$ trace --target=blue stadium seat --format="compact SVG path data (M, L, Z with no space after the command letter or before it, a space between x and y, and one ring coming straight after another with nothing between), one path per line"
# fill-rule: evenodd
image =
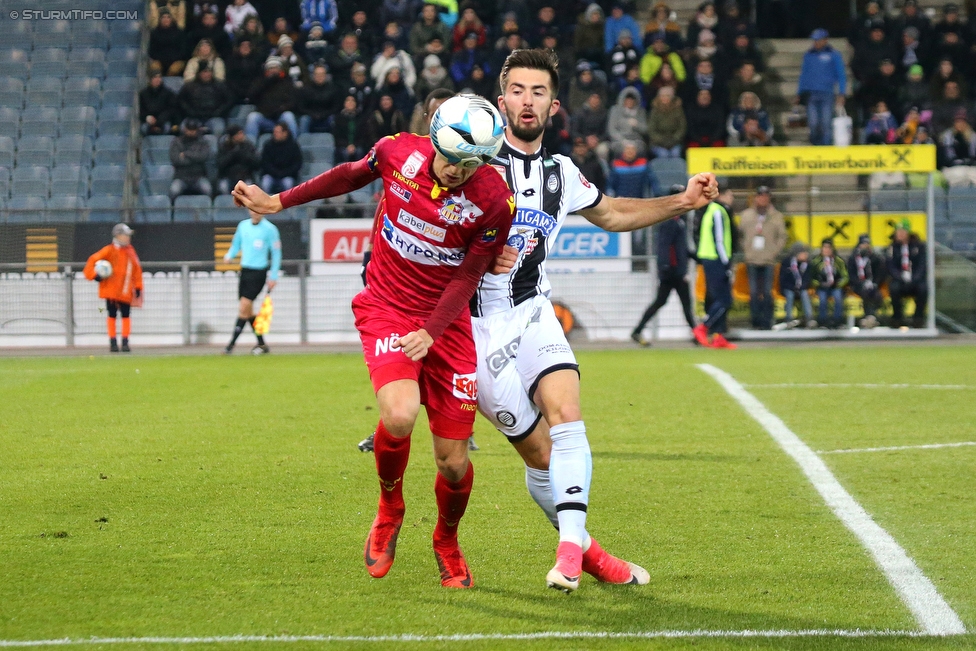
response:
M72 28L74 36L84 33L93 33L108 34L109 30L107 21L81 20L73 23ZM94 5L95 3L90 1L85 5ZM112 5L121 3L108 3ZM106 6L105 8L111 8ZM77 42L74 44L77 46Z
M131 107L135 102L135 93L130 90L104 90L102 94L102 104L103 108L109 107L122 106Z
M163 84L174 93L178 94L181 89L183 85L184 81L182 77L171 76L163 77Z
M8 222L15 223L29 223L46 221L46 197L35 195L16 195L7 201L8 217Z
M106 54L106 61L128 61L134 63L138 62L140 54L138 47L112 47Z
M950 187L947 194L949 218L954 226L958 224L972 225L976 226L976 188L966 187Z
M10 24L5 21L5 29L0 30L0 48L15 48L19 49L30 50L32 46L32 40L33 34L29 31L14 31L6 29ZM20 27L34 21L17 21L12 24L16 27Z
M307 147L302 149L303 163L327 165L331 167L334 162L334 148L318 147Z
M107 31L102 33L98 32L77 32L72 35L73 47L98 48L106 48L109 43L109 35ZM82 24L95 21L78 21L78 24Z
M47 196L50 183L50 173L48 168L37 166L15 167L11 174L11 192L12 196L26 195L40 195Z
M176 198L174 202L173 219L174 222L195 222L212 221L213 217L211 200L209 196L199 195L184 195Z
M259 135L257 140L256 147L259 152L261 152L265 143L271 138L272 134L270 133L264 133Z
M106 149L96 149L94 154L93 161L94 166L113 165L126 165L128 153L124 150Z
M53 138L46 136L23 135L17 142L17 155L16 159L18 168L22 166L30 166L34 165L46 167L52 167L54 153Z
M60 126L59 132L61 136L80 135L92 138L96 137L96 122L92 119L75 119L71 117L66 117L62 113L62 120Z
M151 164L149 165L143 165L142 173L143 187L147 189L149 194L155 194L160 195L168 193L170 185L173 179L173 166L169 164Z
M35 49L45 47L69 49L72 43L70 27L70 22L65 20L47 21L36 21L34 32L33 41Z
M107 79L103 82L103 90L126 90L132 92L134 92L136 88L137 80L134 76L114 76Z
M63 79L67 73L67 64L63 62L39 62L31 64L30 75L30 80L51 79Z
M13 48L4 48L0 47L0 69L6 71L7 67L18 66L26 67L30 59L29 51L25 49Z
M122 120L113 119L105 120L99 120L98 127L98 136L104 136L109 135L124 136L129 134L131 129L130 119Z
M100 80L105 77L106 69L106 63L99 61L69 61L66 67L66 77L70 78L75 77L94 77Z
M64 195L62 196L54 196L47 200L47 206L46 221L55 223L76 222L84 221L86 202L84 197L76 195Z
M66 109L76 106L89 106L96 107L100 105L101 101L101 81L94 77L81 77L73 78L69 77L65 82L64 87L63 103Z
M921 211L923 212L927 210L927 191L923 189L909 189L907 192L908 210L914 212ZM940 195L942 190L936 189L936 196Z
M19 111L23 106L24 96L24 80L8 77L2 77L0 80L0 106L10 108L15 108Z
M332 168L332 165L325 163L312 162L307 164L307 168L303 164L303 175L305 179L309 179L319 175Z
M77 164L87 169L91 167L92 160L93 142L90 138L78 135L61 136L55 143L55 162L56 166Z
M106 59L106 52L104 48L90 47L78 47L77 42L69 54L69 60L73 62L76 61L97 61L104 62ZM83 23L90 24L95 24L94 21L79 21L78 25Z
M136 211L135 217L137 222L144 223L166 223L172 221L172 214L170 201L168 195L149 195L139 197L139 205Z
M109 79L116 78L130 78L135 79L137 72L137 62L128 60L108 60L106 64L106 74Z
M171 143L175 137L171 135L161 135L157 136L148 136L143 138L142 145L142 155L141 159L144 165L147 163L153 164L170 163L169 150Z
M11 184L10 173L10 169L6 168L0 167L0 202L5 201L10 195L10 188Z
M15 151L13 138L6 136L0 136L0 168L11 168L14 164L14 153Z
M0 109L0 136L5 136L15 139L19 137L20 131L20 113L19 109L3 106Z
M122 197L109 195L93 195L87 202L89 213L88 220L94 222L102 222L115 223L121 221L121 217Z
M91 172L91 177L90 196L104 196L108 195L121 196L123 193L125 177L125 167L121 165L104 165L94 167Z
M902 189L883 189L872 192L871 199L871 207L872 211L881 212L903 212L908 210L908 199L906 191Z
M667 172L687 174L687 164L685 160L681 158L654 158L650 163L652 171L658 174Z
M976 250L976 223L966 223L952 226L952 239L951 248L956 251L969 253Z
M51 196L58 196L69 195L74 196L88 196L88 168L80 165L64 164L54 168L51 173Z
M247 211L235 204L232 195L227 194L216 196L213 201L213 217L214 221L227 222L238 222L247 217Z
M32 64L43 63L66 63L68 59L68 50L57 48L35 48L30 54L30 59Z
M132 114L132 109L131 105L116 105L103 108L99 113L99 121L112 120L116 120L129 121Z
M47 106L60 108L62 103L62 96L63 92L61 79L50 77L41 77L37 78L32 78L30 83L27 88L25 107L31 107Z
M59 109L51 107L40 107L23 113L21 124L21 132L22 136L44 136L55 137L58 133L58 125L60 117L60 113Z
M335 148L335 141L333 135L329 133L306 133L298 136L297 141L299 145L303 149L307 147L311 148L316 147L328 148L334 150Z

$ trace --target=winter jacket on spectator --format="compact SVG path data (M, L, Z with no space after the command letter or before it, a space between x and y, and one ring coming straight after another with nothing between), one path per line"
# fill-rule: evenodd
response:
M207 39L212 43L216 52L218 57L225 59L231 55L232 48L230 39L227 33L213 19L206 19L212 23L210 26L196 21L191 30L187 32L186 39L186 49L183 55L188 59L194 56L194 51L201 40Z
M446 45L450 42L451 34L450 29L439 19L439 14L435 13L433 22L429 23L422 19L414 23L410 30L409 34L410 50L412 55L417 56L422 56L426 54L425 48L433 36L439 38Z
M570 117L564 107L560 106L557 112L548 119L545 132L543 134L543 147L549 152L555 154L557 153L567 155L570 153L572 139L569 128L570 126Z
M957 131L954 127L946 130L939 135L938 154L938 160L940 169L944 167L965 166L971 167L976 166L976 132L971 128L964 132Z
M828 44L823 49L817 50L812 48L804 54L798 88L798 93L811 92L818 92L846 94L847 79L844 61L840 54Z
M207 82L201 81L199 73L195 80L185 83L178 94L178 101L183 117L190 117L197 118L202 122L217 117L225 117L235 103L235 99L229 88L222 82L214 80Z
M686 108L687 128L687 137L689 146L707 147L712 146L725 146L726 128L725 111L713 101L703 107L697 100Z
M493 98L497 98L499 94L497 78L487 76L484 71L480 66L474 65L469 75L459 86L460 92L468 93L480 96L491 102Z
M366 113L372 111L376 97L373 86L364 80L362 83L351 83L346 89L345 95L351 95L355 97L360 111Z
M279 53L279 58L282 63L282 68L284 72L291 80L296 89L302 87L308 83L308 67L305 61L297 54L292 50L286 56Z
M607 84L605 80L593 72L589 63L585 63L584 69L578 71L570 85L568 109L571 116L575 116L587 101L590 95L594 93L599 94L605 106L608 97Z
M888 20L881 10L871 12L870 14L867 10L851 21L848 33L848 42L856 48L860 45L870 40L870 33L876 27L880 27L886 35L889 33L889 27ZM880 7L869 7L871 10L878 9Z
M641 60L641 56L637 49L632 42L629 44L619 43L607 54L607 69L611 83L624 77L628 68L632 66L637 67Z
M148 53L150 58L161 63L164 75L168 72L173 63L179 61L184 61L184 47L185 37L184 32L173 23L168 27L158 26L150 32L149 47Z
M307 33L310 29L313 22L319 22L322 26L324 34L328 35L334 33L337 28L337 23L339 16L337 2L334 0L302 0L300 4L301 16L302 20L301 25L301 29Z
M212 42L206 39L197 44L193 51L193 55L187 62L183 72L184 81L188 82L196 78L201 63L206 62L208 66L213 72L213 76L216 81L225 81L226 77L226 71L224 61L217 54ZM203 51L207 52L206 56Z
M585 137L591 135L597 136L599 140L607 140L607 134L606 127L608 115L606 110L602 104L596 109L592 108L588 102L582 106L572 117L571 132L573 137Z
M744 62L752 62L756 71L762 73L765 69L765 65L763 56L754 42L750 39L744 46L740 46L743 34L740 34L738 39L729 46L725 48L726 63L725 68L729 75L734 74L741 66Z
M652 103L648 119L648 134L650 145L654 147L661 147L669 149L684 143L687 130L687 122L682 101L677 96L665 104L659 96Z
M741 214L738 229L740 248L743 252L745 263L752 265L774 265L780 258L787 241L787 234L782 213L770 205L763 216L753 207L745 209ZM757 242L755 238L760 235L763 237L762 248L755 248Z
M594 151L585 147L585 152L580 156L577 155L576 147L570 157L574 163L586 179L602 192L606 192L606 175L598 157Z
M451 43L451 50L455 53L462 51L465 46L464 42L468 33L473 33L477 35L476 48L481 49L487 47L487 31L484 25L478 16L472 10L470 20L466 20L468 12L464 11L452 30Z
M896 142L898 126L890 111L885 111L881 113L875 112L865 126L862 133L862 137L865 144L892 144Z
M487 75L491 73L487 54L479 49L463 49L454 54L451 61L450 72L452 78L456 85L462 85L464 81L471 73L472 68L476 65L480 65Z
M647 197L651 186L650 173L651 175L650 164L647 158L640 156L630 162L622 157L615 157L611 162L607 190L610 195L616 197L625 197L642 198Z
M227 84L235 96L235 103L243 103L249 98L248 93L254 85L263 75L263 59L253 51L250 41L243 41L249 44L245 46L246 56L242 51L241 47L243 42L236 45L233 53L227 63Z
M270 45L266 37L262 24L257 16L249 16L245 21L242 29L236 31L233 40L235 44L239 44L245 40L251 41L252 49L261 59L263 64L270 52Z
M161 130L165 122L174 123L177 113L177 96L162 83L158 88L153 88L151 84L139 92L139 100L140 122L144 124L147 116L153 116Z
M886 268L884 259L870 248L865 252L856 247L847 261L850 288L859 294L866 290L877 289L884 281L886 277ZM870 289L864 284L871 283Z
M782 260L779 271L779 284L781 292L790 291L798 292L810 289L812 285L812 266L809 260L800 262L795 256L786 255Z
M370 141L364 117L358 110L348 111L344 109L336 115L333 131L337 151L343 150L351 144L364 151L376 141Z
M663 221L657 228L655 236L655 248L657 268L660 276L672 275L683 276L688 273L688 263L689 257L686 222L681 216Z
M604 51L609 53L618 42L619 36L622 30L627 29L635 40L634 44L639 53L643 54L643 44L636 41L636 40L642 32L638 23L631 15L624 13L619 17L614 17L612 14L605 19L604 36Z
M757 140L762 141L762 144L768 144L772 137L774 129L771 119L759 100L754 94L742 95L739 103L729 116L727 124L727 130L729 137L728 142L730 146L753 146L760 144ZM763 133L757 136L746 133L745 126L747 119L757 119L758 127Z
M699 33L706 29L714 32L718 28L719 18L716 10L716 3L707 1L701 3L698 8L695 15L689 23L686 36L686 46L693 49L699 42Z
M252 86L248 93L248 96L258 112L268 119L275 120L285 111L293 111L297 104L297 92L290 78L281 71L260 77Z
M325 61L329 52L329 44L325 37L321 25L316 22L312 26L307 37L302 44L302 50L305 60L312 64L321 61Z
M811 286L815 289L841 289L849 285L849 278L847 266L843 258L835 253L827 259L820 253L811 260L812 273Z
M375 109L368 116L366 124L368 130L370 142L375 142L386 136L395 134L406 130L409 126L405 117L392 103L389 107L384 107L384 98L388 94L380 92L380 98Z
M147 25L151 30L158 26L160 13L164 9L170 13L174 20L174 22L179 29L185 30L187 25L186 18L186 4L184 0L154 0L149 3L147 18Z
M653 6L651 18L646 25L643 38L644 50L649 50L658 35L666 41L671 50L677 51L683 49L684 45L681 26L676 22L670 20L671 9L665 2L658 2Z
M850 65L854 78L863 82L876 73L882 60L887 58L895 61L897 55L886 40L876 41L871 39L856 49Z
M334 79L338 84L347 83L351 80L351 73L353 66L357 63L365 63L364 57L357 45L357 49L347 51L341 47L337 48L334 52L328 63L330 72L332 73ZM342 39L345 41L347 37Z
M210 158L211 152L209 143L198 135L192 138L183 134L173 139L169 152L170 160L174 170L174 179L190 182L194 182L198 179L207 177L205 162Z
M604 43L605 23L603 11L598 3L590 3L583 14L579 16L573 37L573 44L578 60L601 61L604 54Z
M905 30L910 27L914 27L918 33L918 39L921 43L926 44L930 41L932 27L929 19L916 5L911 7L906 4L902 9L901 14L896 18L890 21L891 30L889 32L896 41L901 39Z
M441 88L454 91L456 87L447 70L441 65L438 57L430 55L428 55L430 66L425 65L418 78L415 88L415 96L419 101L423 101L429 93L436 89Z
M901 115L904 116L912 107L916 107L921 111L931 109L932 102L929 90L929 86L922 78L914 79L910 77L899 90L898 95L897 106Z
M404 116L411 114L415 103L418 101L415 95L403 80L399 73L399 69L393 68L388 72L386 77L382 86L377 88L378 93L391 95L394 105Z
M888 277L904 283L903 274L906 271L910 273L912 284L923 284L927 282L927 259L925 245L916 234L911 232L908 243L902 245L894 241L886 250L886 268Z
M892 68L888 68L891 74L887 74L879 70L869 77L858 93L860 103L867 115L873 112L878 101L884 101L889 109L897 109L899 82Z
M723 111L727 110L729 102L729 93L725 75L719 71L715 71L715 65L703 60L697 69L690 69L688 77L682 87L686 107L694 104L700 90L707 90L711 92L712 103L718 105ZM712 72L705 72L711 67Z
M653 49L649 49L642 58L640 63L641 79L646 84L650 84L659 73L665 61L670 65L679 83L684 82L687 77L687 72L683 61L679 55L675 52L671 51L660 53Z
M411 89L415 87L417 80L417 75L415 66L410 56L404 50L395 50L392 56L387 57L382 51L374 61L370 69L370 75L377 88L382 88L387 74L392 68L399 68L401 72L403 82Z
M239 180L253 182L253 174L260 167L261 158L253 143L246 139L239 143L235 142L229 137L224 137L219 145L216 160L219 179L229 179L231 187Z
M644 143L648 134L648 117L646 112L641 106L641 98L639 92L632 88L625 88L619 95L615 104L610 110L608 115L607 132L612 143L621 144L625 141L632 141ZM634 106L629 109L626 105L625 98L631 98L634 102Z
M729 85L729 101L732 106L738 105L742 94L746 92L751 92L757 95L761 103L767 103L768 98L766 84L762 75L755 72L751 75L747 74L749 70L741 68L731 78Z
M324 83L320 84L310 81L298 91L297 109L300 114L310 116L314 122L319 122L327 119L336 113L340 108L345 95L340 95L340 90L328 76Z
M245 0L240 6L232 2L226 9L225 14L225 22L224 29L229 35L234 33L241 28L246 18L251 15L257 16L260 14L253 5Z
M381 25L385 25L390 22L396 22L402 25L407 26L411 24L416 17L417 8L416 3L411 0L383 0L379 10L379 21Z
M303 161L301 149L290 133L285 140L279 141L272 137L266 141L261 152L261 175L266 174L278 179L289 177L298 180Z

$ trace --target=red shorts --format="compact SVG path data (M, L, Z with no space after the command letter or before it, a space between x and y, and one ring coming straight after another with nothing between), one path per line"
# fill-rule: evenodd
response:
M367 367L375 392L389 382L404 379L416 381L419 385L421 403L426 406L432 433L442 437L463 440L471 435L477 409L477 384L476 380L477 358L472 332L469 312L467 308L452 322L420 361L412 361L393 343L401 336L421 328L425 318L406 315L386 303L373 303L365 290L353 298L352 305L356 327L360 335Z

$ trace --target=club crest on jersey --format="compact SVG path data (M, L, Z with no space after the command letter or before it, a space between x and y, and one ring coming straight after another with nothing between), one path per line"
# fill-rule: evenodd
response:
M579 176L580 182L588 189L592 187L590 183L580 171Z
M402 200L407 203L409 203L412 197L412 193L401 185L395 181L392 181L390 185L390 191Z
M442 206L439 210L439 216L449 225L461 225L468 221L474 221L484 213L466 197L462 191L460 197L448 196L446 197Z
M559 176L554 172L548 176L546 182L546 186L547 190L551 193L557 192L560 186Z
M401 168L403 175L407 178L414 178L420 170L423 165L426 161L426 157L421 154L417 151L413 151L408 157Z
M506 244L514 248L518 249L520 254L528 255L532 253L538 244L538 238L534 229L528 228L516 228L514 233L510 234Z
M453 379L453 395L460 399L473 401L477 400L477 381L475 372L470 374L454 374Z

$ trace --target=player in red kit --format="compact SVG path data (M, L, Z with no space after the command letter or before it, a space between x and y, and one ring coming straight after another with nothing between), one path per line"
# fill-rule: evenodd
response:
M465 511L474 477L467 446L477 411L476 358L468 302L481 278L503 248L514 215L514 198L502 176L476 159L450 160L426 137L403 133L381 139L363 160L341 165L288 191L270 197L257 187L239 183L233 193L239 203L259 213L269 214L314 200L338 196L382 177L385 191L382 219L367 270L366 287L351 302L380 412L374 446L380 489L379 509L365 544L364 558L371 577L385 577L393 563L397 539L405 511L401 482L409 457L410 437L422 403L427 409L438 472L434 485L439 517L433 533L433 546L444 587L471 588L474 582L457 540L458 523Z

